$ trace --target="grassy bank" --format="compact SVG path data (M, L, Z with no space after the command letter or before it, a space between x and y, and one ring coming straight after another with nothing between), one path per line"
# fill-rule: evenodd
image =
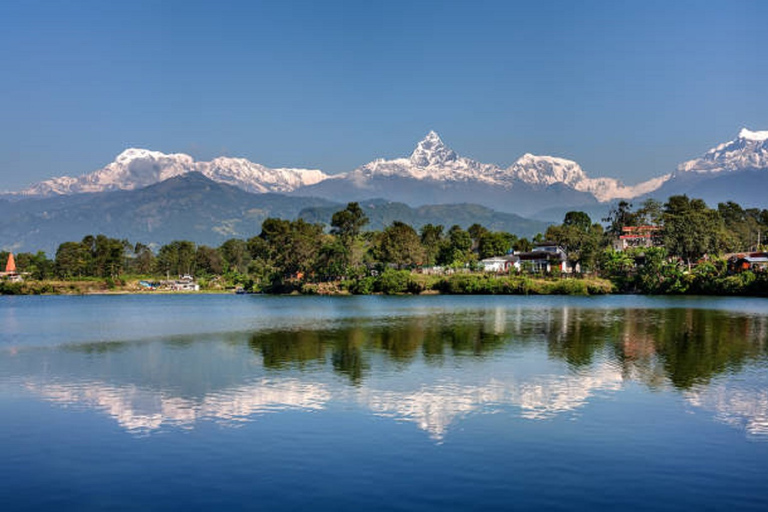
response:
M613 287L610 281L599 278L539 278L528 276L499 276L485 273L461 274L442 276L415 274L405 270L388 270L377 277L366 277L358 280L316 284L308 283L299 285L296 291L306 294L358 294L362 295L376 293L391 295L400 294L420 294L439 293L444 294L491 295L600 295L612 293Z
M388 270L376 277L365 277L360 279L317 283L298 281L290 281L266 288L264 292L277 294L296 293L309 295L426 294L450 294L567 295L599 295L612 293L613 287L610 281L598 278L539 278L528 276L500 276L485 274L457 274L446 276L437 276L417 274L404 270ZM25 281L20 283L0 282L0 295L69 295L139 293L165 293L161 291L148 291L140 286L138 278L126 279L98 279ZM200 280L201 292L231 292L222 283Z

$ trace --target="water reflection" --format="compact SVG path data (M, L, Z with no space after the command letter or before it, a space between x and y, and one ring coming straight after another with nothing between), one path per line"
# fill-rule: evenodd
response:
M321 410L332 396L325 385L302 382L296 379L262 379L237 388L211 393L199 401L192 399L171 395L165 392L133 386L116 386L98 382L62 383L52 384L30 381L26 382L26 388L49 401L62 404L93 408L102 411L116 420L120 426L130 432L143 434L169 426L191 427L200 419L212 419L232 424L248 420L257 415L293 409L304 410Z
M48 350L29 350L0 357L0 375L8 376L7 382L22 380L26 389L54 403L97 409L112 417L129 432L148 433L167 427L190 427L204 419L233 424L287 409L318 411L336 404L355 407L366 413L413 423L436 440L444 439L451 427L469 415L501 412L526 420L542 420L573 412L604 396L619 397L627 382L639 383L651 391L680 393L692 407L710 412L717 419L744 429L749 435L764 439L768 434L768 380L766 376L768 318L764 315L700 309L640 309L524 308L519 306L387 317L343 318L324 323L322 329L282 328L204 339L193 336L146 343L94 343Z

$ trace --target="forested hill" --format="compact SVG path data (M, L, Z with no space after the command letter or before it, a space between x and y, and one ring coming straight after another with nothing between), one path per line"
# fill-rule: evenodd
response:
M301 209L310 206L329 206L334 204L327 200L316 198L293 198L278 194L251 194L236 187L215 182L198 173L188 173L139 190L83 194L16 201L0 201L0 248L17 252L42 250L49 254L54 254L58 245L64 241L79 240L88 234L101 233L111 237L161 245L174 240L192 240L196 243L217 246L229 238L248 238L259 234L262 221L269 217L295 218Z
M61 242L83 239L86 235L97 233L159 247L174 240L189 240L199 244L218 246L230 238L246 239L260 234L262 222L267 218L295 219L300 215L309 221L329 224L333 213L344 208L344 204L314 197L291 197L274 193L253 194L233 186L216 182L198 173L188 173L141 189L14 200L0 200L0 250L20 252L41 250L52 256ZM372 222L367 229L381 229L395 219L419 227L427 223L442 224L447 228L455 224L465 228L477 223L492 229L529 237L546 229L547 224L469 204L410 207L404 204L384 201L367 201L363 207Z

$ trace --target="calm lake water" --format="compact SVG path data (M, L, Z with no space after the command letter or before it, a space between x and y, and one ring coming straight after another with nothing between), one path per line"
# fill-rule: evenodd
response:
M0 297L0 510L418 510L768 510L768 301L760 299L610 297L359 297L341 298L183 295L167 296Z

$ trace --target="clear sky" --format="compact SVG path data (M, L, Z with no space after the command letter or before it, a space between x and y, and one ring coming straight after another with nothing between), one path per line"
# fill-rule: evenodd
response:
M591 176L615 176L630 184L673 170L676 164L735 137L741 127L768 130L768 1L617 1L363 1L103 1L26 1L0 3L0 190L14 190L48 177L81 174L103 167L126 147L188 153L201 160L223 155L244 157L264 165L319 168L330 173L347 171L378 157L405 156L431 128L461 155L506 167L526 152L576 159Z

